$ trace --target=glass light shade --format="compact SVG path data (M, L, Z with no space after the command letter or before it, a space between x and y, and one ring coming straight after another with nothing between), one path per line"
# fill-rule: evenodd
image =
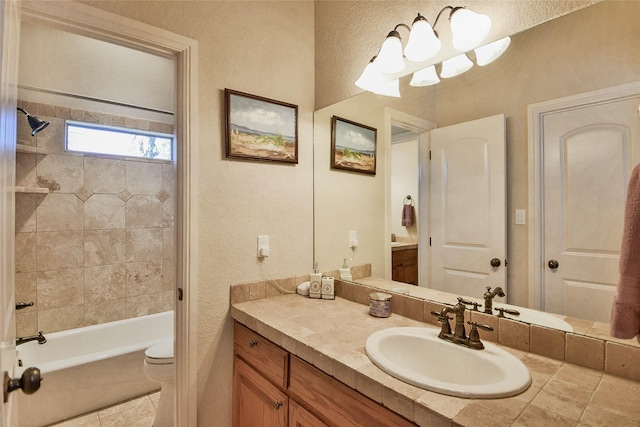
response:
M409 35L409 39L404 52L407 59L416 62L424 61L433 57L440 51L441 43L430 24L420 14L414 21Z
M453 38L452 43L454 48L459 51L464 52L468 51L478 46L487 36L491 27L491 19L486 15L476 13L468 9L460 8L453 11L450 17L451 29Z
M434 64L431 66L414 72L410 85L416 87L427 86L439 83L440 81L437 75Z
M402 71L405 67L405 64L403 56L402 46L399 33L395 30L390 32L380 49L380 51L373 63L384 73L394 73Z
M507 49L510 44L510 37L506 37L475 49L476 61L477 65L481 66L485 66L499 58Z
M373 92L380 95L392 97L400 97L399 82L399 78L391 81L380 86L375 90Z
M358 79L355 83L356 86L364 90L368 91L373 92L384 83L384 76L382 73L374 63L374 57L367 65L362 73Z
M473 63L464 53L449 59L443 61L441 70L440 77L445 78L449 78L457 76L467 71L473 66Z

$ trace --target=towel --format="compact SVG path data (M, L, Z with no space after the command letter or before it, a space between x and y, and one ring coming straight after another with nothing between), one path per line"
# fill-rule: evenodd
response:
M413 208L412 204L405 204L403 205L402 218L402 226L408 227L413 225Z
M624 224L619 264L619 280L617 284L617 291L612 306L610 328L610 333L614 338L629 339L636 337L640 343L640 164L633 169L629 180L624 218Z

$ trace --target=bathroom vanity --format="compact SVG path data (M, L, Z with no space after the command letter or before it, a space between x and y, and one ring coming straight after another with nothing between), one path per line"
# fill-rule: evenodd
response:
M393 245L392 243L392 256L392 280L399 282L407 283L413 285L418 285L418 250L416 244L403 244Z

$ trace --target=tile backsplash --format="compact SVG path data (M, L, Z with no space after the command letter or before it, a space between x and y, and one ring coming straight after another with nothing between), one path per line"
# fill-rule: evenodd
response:
M19 106L52 124L32 138L25 120L18 116L18 144L29 149L16 154L16 187L47 188L50 193L16 192L16 301L35 302L33 306L16 312L17 336L32 335L38 331L52 332L139 316L173 309L174 270L174 198L175 174L173 162L165 161L65 152L65 119L168 133L173 133L173 125L43 104L19 102Z

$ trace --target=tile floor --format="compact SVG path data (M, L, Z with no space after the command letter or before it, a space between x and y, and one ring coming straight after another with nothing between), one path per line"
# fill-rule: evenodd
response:
M61 427L151 427L155 414L159 398L159 392L153 392L100 410L73 418L50 426Z

